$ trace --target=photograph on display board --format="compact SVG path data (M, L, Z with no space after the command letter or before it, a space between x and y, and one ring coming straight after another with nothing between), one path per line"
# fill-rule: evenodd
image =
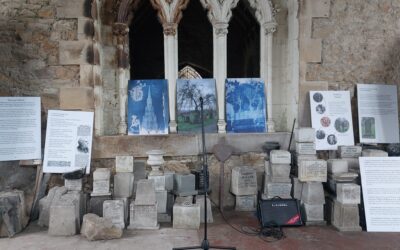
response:
M132 135L168 134L169 111L168 104L168 91L167 80L161 79L163 80L133 80L129 81L128 88L128 134Z
M264 89L264 82L258 78L233 78L226 80L226 120L227 124L226 128L227 132L236 133L266 132L266 107Z
M176 97L177 113L178 133L197 133L201 132L200 97L204 98L203 99L204 119L205 133L217 133L217 122L218 118L217 113L217 109L216 88L214 79L177 79L177 93Z
M336 150L338 146L345 145L354 145L354 140L351 109L350 98L350 91L310 91L310 104L312 123L312 127L315 128L316 148L318 150Z

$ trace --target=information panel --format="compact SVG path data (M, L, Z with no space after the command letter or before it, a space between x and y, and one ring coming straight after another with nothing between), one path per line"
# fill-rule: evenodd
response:
M30 160L41 159L41 120L40 97L0 97L0 161L21 160Z
M399 143L399 131L398 110L397 89L396 85L361 84L360 84L357 84L359 130L360 142L365 143Z
M351 108L350 97L350 91L310 91L310 101L312 125L316 132L316 150L337 150L338 146L345 145L354 145L354 139Z
M364 203L367 231L374 232L400 232L400 161L400 157L360 157L360 168Z
M93 112L67 111L49 110L48 115L45 149L43 168L45 173L64 173L74 171L74 170L86 168L86 173L90 174L90 168L92 144L93 124Z

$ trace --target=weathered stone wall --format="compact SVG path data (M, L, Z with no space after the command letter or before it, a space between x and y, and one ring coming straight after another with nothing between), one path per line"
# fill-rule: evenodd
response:
M303 37L299 44L313 44L309 47L303 46L300 52L303 58L309 58L303 61L301 67L300 98L300 125L305 126L310 125L309 107L306 100L306 92L311 89L348 90L353 94L357 83L383 83L400 85L400 0L372 0L368 1L362 0L331 0L319 1L317 5L314 1L302 0L300 8L301 24L300 29L303 34L310 32L310 37ZM321 41L320 49L309 41ZM323 9L327 9L324 16Z

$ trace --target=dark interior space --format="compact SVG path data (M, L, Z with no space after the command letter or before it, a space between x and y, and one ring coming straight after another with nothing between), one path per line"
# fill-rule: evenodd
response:
M253 11L249 5L244 1L239 1L237 7L232 10L232 17L229 24L229 28L227 43L227 74L228 78L260 77L260 27L254 16Z
M163 29L157 17L157 13L151 5L149 1L141 1L140 5L134 15L130 29L129 39L130 53L130 69L131 79L164 79L164 52Z
M183 16L178 28L178 50L179 70L188 65L195 69L203 78L213 78L213 41L212 26L207 17L207 13L201 5L199 1L193 0L189 2L187 7L183 12Z

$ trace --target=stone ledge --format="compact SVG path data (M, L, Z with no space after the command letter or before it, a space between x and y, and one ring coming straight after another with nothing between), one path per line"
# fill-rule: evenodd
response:
M168 135L134 136L103 136L95 137L93 143L93 151L92 158L97 159L114 158L118 155L132 155L136 157L147 157L146 151L153 149L161 149L167 152L165 156L191 156L201 154L201 134L192 135L170 134ZM262 152L261 147L264 142L269 141L278 141L283 149L287 149L290 137L290 133L286 132L280 132L276 133L227 134L206 134L206 149L211 154L212 147L216 144L220 138L225 138L227 143L235 148L235 153L258 152Z

